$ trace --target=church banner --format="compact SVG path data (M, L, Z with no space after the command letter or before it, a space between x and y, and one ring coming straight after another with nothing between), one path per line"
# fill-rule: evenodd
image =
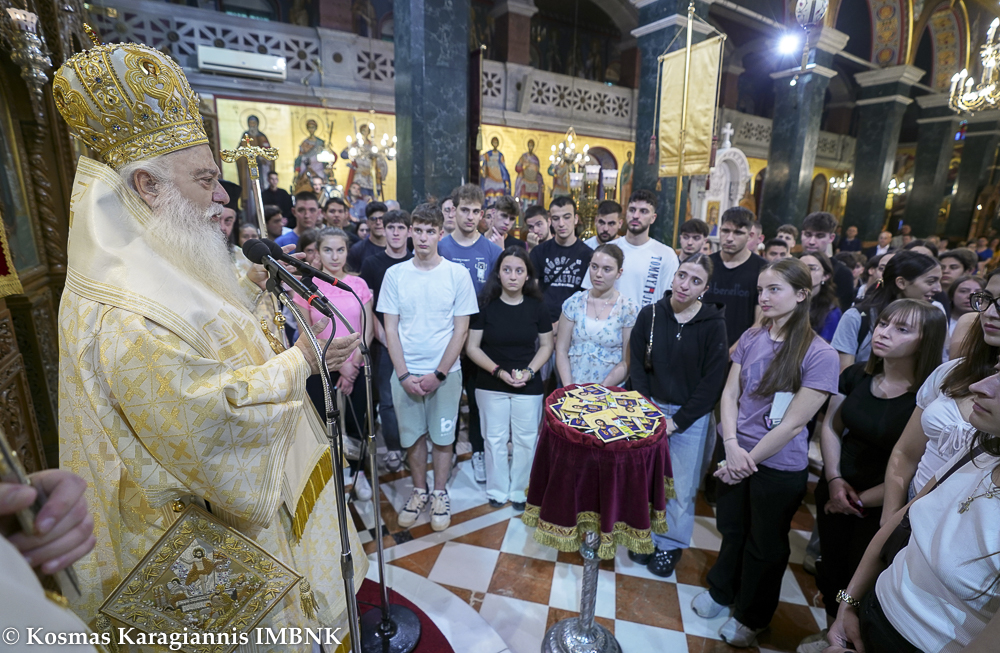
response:
M724 37L718 36L693 45L691 49L691 69L689 77L687 127L684 149L684 164L683 175L709 175L718 91L718 83ZM658 177L670 177L678 175L680 137L684 88L686 50L682 49L662 57L658 125L659 165Z

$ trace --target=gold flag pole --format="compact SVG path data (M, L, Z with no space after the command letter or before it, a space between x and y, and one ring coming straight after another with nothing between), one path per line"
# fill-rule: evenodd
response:
M675 212L673 224L673 235L672 246L676 249L678 245L678 232L681 206L682 186L684 163L684 154L686 134L691 60L691 55L693 32L693 24L695 9L694 0L690 1L687 13L685 64L682 100L681 125L679 136L678 157L678 168L675 191Z
M256 212L256 220L259 231L263 232L263 225L264 213L259 175L258 156L274 162L278 156L278 149L269 147L260 147L252 144L251 137L247 134L241 144L234 150L224 150L220 153L223 161L229 163L234 163L240 158L246 158L249 169Z

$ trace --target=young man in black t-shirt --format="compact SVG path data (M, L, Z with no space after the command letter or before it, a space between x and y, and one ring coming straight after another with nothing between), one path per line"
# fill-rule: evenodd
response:
M575 203L570 197L562 196L552 201L549 208L549 221L554 234L553 238L540 243L531 250L530 257L551 318L553 322L553 330L556 331L563 303L569 297L582 289L583 280L588 271L593 250L576 237L575 228L579 221Z
M836 238L836 232L838 228L838 221L832 214L825 212L814 212L804 218L801 228L801 241L803 254L819 251L826 253L832 249L832 244ZM836 285L836 291L841 308L844 312L854 304L855 295L853 274L850 268L839 261L830 257L833 265L833 280Z
M392 396L390 380L394 370L386 345L383 315L376 311L375 338L372 343L372 352L374 360L374 379L379 395L378 409L383 437L387 448L386 466L389 471L398 471L403 463L398 426ZM390 267L413 258L413 253L407 250L407 240L410 234L411 216L405 210L394 210L383 214L382 219L387 249L364 258L359 276L367 283L373 294L372 305L376 306L384 277Z
M721 250L711 255L714 269L709 287L704 294L704 301L724 304L728 344L731 350L744 332L754 324L758 315L758 306L757 282L760 270L767 264L765 260L747 249L747 244L751 236L751 226L754 220L753 212L741 207L733 207L724 212L720 219L719 236Z

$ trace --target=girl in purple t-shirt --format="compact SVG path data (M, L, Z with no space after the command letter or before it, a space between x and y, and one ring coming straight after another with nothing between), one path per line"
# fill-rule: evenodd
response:
M771 263L761 271L758 280L758 301L762 314L762 326L743 333L732 356L733 364L721 399L721 432L727 457L715 474L721 481L717 499L717 527L723 537L718 559L708 575L709 590L698 595L691 604L696 614L706 618L715 618L732 604L735 612L719 631L720 638L736 647L752 646L757 634L767 627L777 607L784 573L790 553L788 538L792 519L805 495L808 476L807 424L838 387L839 363L836 351L816 334L810 326L811 275L805 263L788 257Z

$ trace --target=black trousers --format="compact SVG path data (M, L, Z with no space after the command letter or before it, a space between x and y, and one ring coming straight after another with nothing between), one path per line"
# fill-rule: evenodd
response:
M815 492L817 513L817 522L820 538L822 556L817 562L817 587L823 594L825 607L828 615L835 618L838 610L836 596L839 591L846 588L855 572L869 544L880 528L881 507L866 508L864 517L842 514L824 514L824 507L830 497L829 487L824 477L818 484Z
M718 483L717 500L717 527L723 538L718 558L707 577L712 598L721 605L735 604L735 616L742 624L755 629L764 628L769 624L778 605L782 578L790 555L788 538L792 520L806 493L809 470L792 472L777 470L760 465L757 472L736 485Z
M902 636L888 620L879 602L876 592L873 588L863 599L859 612L861 636L867 653L922 653L920 649L914 646Z
M362 371L356 379L352 392L347 398L344 409L345 435L366 443L367 423L367 391ZM306 387L307 393L317 410L324 425L326 420L326 410L321 378L317 373L308 377ZM367 469L367 462L366 447L363 446L361 460L349 460L351 472L357 472L361 467L361 462ZM339 372L332 372L331 377L331 383L335 386L340 377Z
M470 445L474 453L481 453L485 451L478 407L475 395L476 383L476 376L479 370L478 366L463 354L461 358L461 369L463 377L463 388L467 397L469 412L468 432Z

